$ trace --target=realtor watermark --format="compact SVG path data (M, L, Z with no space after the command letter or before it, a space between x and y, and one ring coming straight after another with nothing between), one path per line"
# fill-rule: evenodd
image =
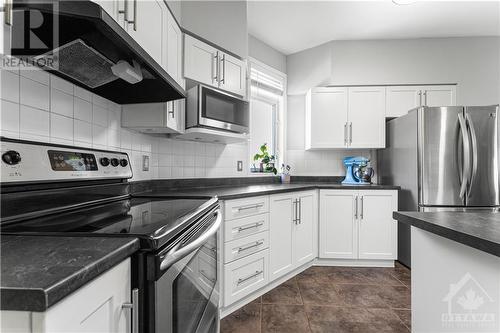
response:
M443 302L447 303L447 311L441 314L441 320L443 328L460 331L475 332L490 332L498 330L498 303L470 273L466 273L462 278L455 283L451 283L448 292L442 300Z
M59 46L59 3L56 1L35 1L30 1L30 6L16 6L15 2L12 7L8 8L4 8L4 15L10 15L9 24L5 25L3 29L8 29L8 33L4 34L3 47L3 52L0 56L0 68L8 70L31 70L36 67L48 68L57 70L59 62L57 50Z

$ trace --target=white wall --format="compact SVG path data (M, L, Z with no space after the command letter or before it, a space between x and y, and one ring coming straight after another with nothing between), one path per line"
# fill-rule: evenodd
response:
M181 24L183 28L225 49L234 53L242 58L246 58L248 54L247 2L245 1L181 1Z
M304 151L304 121L305 103L304 94L310 87L326 85L405 84L448 83L457 83L457 103L467 105L483 105L500 103L500 37L472 37L470 38L445 38L402 40L344 41L334 41L297 53L287 56L288 94L288 128L287 149L288 161L295 170L294 174L305 175L313 174L344 175L344 169L340 160L345 156L357 154L375 158L375 151L365 150L352 151L346 150L318 151Z
M121 106L40 70L32 71L9 71L1 70L0 75L0 135L12 138L104 149L128 152L134 175L133 180L145 180L159 178L228 177L248 176L248 151L247 144L222 145L174 140L149 136L121 128ZM143 154L150 157L150 169L147 173L141 170ZM243 172L237 172L237 160L243 160Z
M260 40L249 34L248 39L248 52L250 56L281 72L286 73L286 56Z

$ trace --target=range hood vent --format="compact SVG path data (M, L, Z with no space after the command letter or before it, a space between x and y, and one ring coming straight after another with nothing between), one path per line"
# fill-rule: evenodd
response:
M119 24L96 3L89 1L49 1L39 2L31 0L13 1L12 44L11 54L27 61L32 61L44 69L96 94L120 104L165 102L185 98L185 91ZM143 80L132 84L116 76L111 68L119 63L134 64ZM26 39L31 39L33 35L38 44L45 47L34 48ZM39 21L41 25L30 23L30 17Z

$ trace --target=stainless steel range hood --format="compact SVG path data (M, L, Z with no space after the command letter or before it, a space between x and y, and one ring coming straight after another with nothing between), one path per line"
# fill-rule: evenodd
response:
M164 102L185 97L185 91L119 24L96 3L89 1L60 1L14 0L12 20L12 44L11 54L27 61L33 61L42 68L79 86L120 104ZM116 68L128 70L128 75L123 76L127 81L115 75L117 71L111 70Z

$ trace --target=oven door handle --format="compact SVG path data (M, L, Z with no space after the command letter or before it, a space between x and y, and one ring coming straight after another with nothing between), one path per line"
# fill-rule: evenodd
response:
M216 234L221 224L222 220L222 216L220 208L215 211L216 219L212 226L204 233L198 238L192 242L185 246L179 249L178 246L171 249L165 256L160 265L160 269L164 270L183 258L197 248L201 247L209 238Z

